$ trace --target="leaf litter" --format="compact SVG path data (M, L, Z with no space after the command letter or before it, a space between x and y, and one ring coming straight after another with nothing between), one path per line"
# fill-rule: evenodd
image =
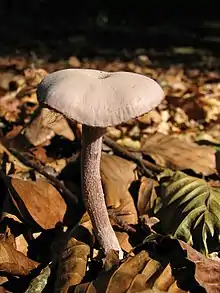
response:
M219 260L220 244L219 207L220 133L219 127L220 115L220 74L216 71L203 71L176 66L165 68L154 67L142 56L138 59L123 62L118 59L113 61L80 59L72 55L68 60L55 63L41 62L41 66L34 67L24 58L1 59L2 71L0 77L0 103L1 143L0 147L1 169L0 183L1 187L0 257L1 275L0 289L9 292L18 292L14 278L22 284L22 292L126 292L130 293L141 292L220 292L220 264ZM92 225L81 200L80 169L79 155L80 150L81 128L80 124L68 122L62 115L53 113L47 109L39 109L36 97L36 88L39 83L48 73L65 67L97 69L111 71L123 70L146 74L159 82L165 91L166 97L161 105L149 113L115 127L109 127L104 141L101 163L101 177L110 219L125 255L124 259L120 261L114 253L107 255L104 260L93 232ZM42 250L47 254L44 262L41 256Z

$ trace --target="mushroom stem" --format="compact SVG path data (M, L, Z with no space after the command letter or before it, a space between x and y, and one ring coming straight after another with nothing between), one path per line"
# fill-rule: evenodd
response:
M106 254L109 250L114 250L122 252L118 240L112 227L109 218L105 202L104 195L101 182L100 167L101 152L102 144L102 137L104 134L106 129L102 128L87 126L83 125L82 132L82 146L81 161L82 189L86 208L91 219L96 236L101 246Z

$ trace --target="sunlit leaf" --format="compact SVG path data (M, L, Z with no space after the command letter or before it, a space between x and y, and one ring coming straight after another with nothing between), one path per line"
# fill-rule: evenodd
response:
M142 140L141 151L145 154L152 157L157 163L163 167L167 167L175 170L179 170L192 169L196 173L202 173L207 176L216 172L215 157L215 151L212 147L206 146L201 146L191 142L172 136L164 135L160 133L156 133L150 137Z

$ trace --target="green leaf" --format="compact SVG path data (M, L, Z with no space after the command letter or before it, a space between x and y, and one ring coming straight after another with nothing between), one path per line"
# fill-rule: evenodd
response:
M161 195L160 196L160 208L155 211L155 214L160 220L162 232L173 234L176 238L180 238L192 245L197 245L196 248L209 253L213 248L213 243L216 248L220 243L220 187L212 187L209 183L202 179L188 175L180 171L178 171L169 175L160 176ZM198 242L198 233L200 233L200 237L203 241Z
M191 229L193 224L197 218L201 216L204 211L204 207L202 206L199 207L191 211L182 221L174 234L175 237L178 238L184 238L184 239L187 243L192 237ZM191 242L190 244L192 244Z

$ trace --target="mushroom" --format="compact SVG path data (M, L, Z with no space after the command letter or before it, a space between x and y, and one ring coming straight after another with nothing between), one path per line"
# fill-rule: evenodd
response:
M119 251L120 255L123 255L117 238L110 222L105 202L104 193L102 187L100 172L100 164L102 145L102 138L106 130L106 127L120 124L124 121L140 116L148 112L160 104L164 96L163 89L153 80L143 75L127 72L117 72L113 73L89 69L65 69L50 74L42 81L38 87L37 92L38 102L46 105L56 111L61 113L71 120L74 120L82 124L81 176L82 180L82 191L86 208L91 219L96 236L105 254L110 250L114 250Z

